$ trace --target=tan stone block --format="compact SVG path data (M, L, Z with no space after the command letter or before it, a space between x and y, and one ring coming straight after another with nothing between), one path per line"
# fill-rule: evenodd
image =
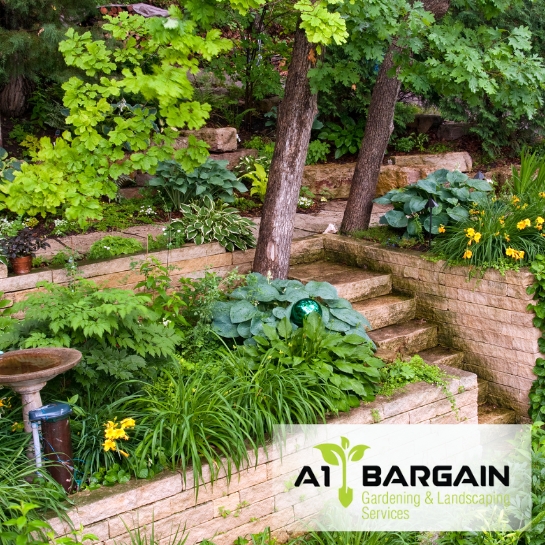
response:
M495 296L491 294L482 293L478 291L473 291L458 289L458 298L459 300L491 307L525 313L527 312L527 301L501 296Z
M175 533L178 528L182 529L185 527L187 529L197 526L213 519L214 517L214 511L213 502L207 502L207 503L188 509L156 522L155 525L155 532L157 536L162 537Z
M409 412L405 412L388 418L386 418L377 423L378 424L408 424L410 423L410 419Z
M538 353L539 349L537 340L530 340L526 339L512 338L512 347L514 350L518 350L523 352L527 352L533 354Z
M504 281L495 281L475 278L469 279L467 269L465 270L465 274L454 274L457 272L464 272L464 267L461 271L456 268L449 267L444 269L443 273L439 275L439 282L448 286L468 290L474 290L480 292L498 296L507 296L507 283Z
M419 276L419 270L416 268L412 266L405 266L403 270L403 277L405 278L409 278L413 279L418 280Z
M516 312L512 312L511 317L511 323L515 325L527 327L533 327L533 321L534 315L530 312L526 313Z
M533 300L533 294L527 294L527 287L511 284L507 284L507 296L522 300L529 302Z
M392 286L395 291L399 291L404 293L413 294L417 291L418 281L413 279L405 278L401 278L397 276L392 276Z
M85 526L84 531L85 534L94 534L99 541L105 541L109 539L109 534L108 521L105 520L97 523ZM96 544L96 539L92 541Z
M9 277L8 276L8 271L7 266L2 263L0 263L0 279Z
M208 145L211 152L227 152L237 150L237 130L233 127L225 127L221 128L205 128L197 130L186 130L180 131L181 138L177 139L174 149L178 149L187 147L187 136L192 135L199 140L205 141Z
M374 422L374 419L371 412L377 411L377 413L382 420L383 417L381 404L377 402L373 402L369 404L363 404L359 407L353 408L347 413L341 413L337 416L328 419L328 424L370 424Z
M452 301L446 298L426 293L416 293L415 297L417 306L417 315L420 311L420 309L425 308L431 307L434 309L456 311L456 309L452 307Z
M240 501L245 501L251 504L253 504L264 499L275 496L284 492L285 490L285 480L284 476L279 476L253 486L245 488L240 491Z
M236 492L223 497L213 500L214 510L214 517L220 517L225 518L235 511L241 502L239 492Z
M524 288L528 287L534 283L535 279L534 275L525 268L519 271L507 270L505 274L505 280L508 284L512 284L520 286Z
M511 349L513 339L509 337L490 331L468 327L463 327L455 325L445 326L444 329L447 335L457 335L473 341L482 342L496 346Z
M419 280L430 283L435 285L439 285L439 279L440 273L437 271L432 271L419 268L418 271L418 276Z
M397 166L406 166L431 167L435 170L443 169L452 170L459 170L463 172L468 172L472 170L472 160L470 154L465 152L451 152L442 154L430 155L398 156L394 157L394 161Z
M129 271L124 271L122 272L109 274L91 278L101 289L108 288L119 288L130 285L133 286L145 279L145 275Z
M31 289L35 288L37 283L43 281L52 282L52 276L51 269L39 272L32 272L28 274L7 277L0 279L0 291L7 293Z
M244 251L236 251L232 253L233 265L239 265L253 262L255 255L255 249L252 249Z
M114 513L123 513L135 509L137 502L137 494L136 490L139 485L138 481L131 481L127 483L119 485L112 489L108 488L91 491L80 492L73 497L77 510L80 523L86 526L108 518Z
M461 301L449 301L449 309L460 314L467 314L480 317L481 318L510 323L512 320L512 314L521 314L502 309L484 306L477 304Z
M474 404L466 405L460 408L458 412L449 413L444 415L438 416L430 420L430 424L462 424L471 422L476 423L477 418L478 414L478 407L476 403Z
M172 471L165 471L149 481L143 481L136 491L136 497L137 507L149 504L180 493L182 492L182 481L180 473Z
M409 424L416 424L430 420L436 416L443 415L452 411L452 407L450 401L445 398L409 411Z
M431 385L423 383L416 383L410 384L401 391L397 391L389 398L383 400L383 409L384 419L403 413L407 412L415 408L445 397L443 393L437 388Z
M62 536L72 532L74 530L78 530L80 526L79 518L76 509L72 509L68 511L62 518L57 516L45 519L46 522L49 523L56 536Z

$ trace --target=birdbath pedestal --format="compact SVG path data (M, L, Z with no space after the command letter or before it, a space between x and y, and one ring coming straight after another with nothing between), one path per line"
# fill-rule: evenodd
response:
M81 359L82 355L78 350L67 348L36 348L8 352L0 356L0 385L8 386L22 396L23 412L23 422L25 431L31 433L31 428L28 412L42 406L40 391L48 381L78 364Z

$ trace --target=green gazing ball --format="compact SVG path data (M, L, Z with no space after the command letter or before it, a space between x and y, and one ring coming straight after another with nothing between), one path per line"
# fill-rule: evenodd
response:
M291 313L291 318L294 323L299 326L303 326L303 320L309 315L314 312L317 312L321 317L322 311L320 305L315 301L309 298L306 298L299 301L293 305Z

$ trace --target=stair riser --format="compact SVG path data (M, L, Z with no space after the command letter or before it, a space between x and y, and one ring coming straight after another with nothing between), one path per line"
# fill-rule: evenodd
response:
M424 355L420 354L423 358L425 362L431 365L442 365L459 369L463 369L463 353L453 353L437 359L433 360L432 362L428 361Z
M506 411L499 411L498 414L491 413L484 415L479 415L479 424L516 424L516 413L513 411Z
M429 327L408 335L397 337L376 343L378 349L375 355L391 362L398 354L411 356L418 352L431 348L437 345L437 327ZM373 340L373 332L370 332L370 336Z
M415 301L411 299L380 307L359 310L355 304L354 308L363 313L370 322L373 330L408 321L415 317Z
M488 381L479 378L478 381L478 405L480 406L485 404L487 400L488 394Z
M391 284L391 280L389 276L381 276L375 278L362 280L348 283L336 284L334 278L330 278L328 281L334 284L337 289L339 296L353 302L369 299L389 294L392 288Z

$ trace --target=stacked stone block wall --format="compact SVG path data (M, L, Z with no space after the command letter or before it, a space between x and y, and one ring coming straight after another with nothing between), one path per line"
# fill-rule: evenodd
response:
M334 235L324 235L324 249L328 258L377 271L391 273L393 290L413 295L416 299L416 316L437 324L440 344L462 351L464 355L464 369L476 373L479 377L488 381L488 401L494 404L515 410L520 420L525 421L528 416L528 394L535 376L533 372L536 358L541 357L538 347L539 330L533 326L533 312L527 308L533 297L525 292L535 279L527 270L505 272L504 277L497 271L489 270L481 277L469 278L469 270L465 267L447 267L444 261L432 262L425 260L420 252L386 248L378 244Z
M311 502L297 503L297 496L290 495L286 480L281 477L273 477L272 462L280 455L271 444L266 450L248 451L249 468L234 473L229 483L222 469L211 487L209 466L204 466L203 480L196 499L193 475L189 470L184 478L181 472L164 472L152 480L139 480L109 488L75 494L75 505L67 512L75 528L82 526L85 532L95 534L102 545L131 542L128 530L138 529L149 534L153 521L154 533L160 544L173 543L173 538L178 530L180 539L184 528L188 536L186 545L192 545L206 539L212 540L216 545L231 545L237 537L262 532L268 527L280 541L284 541L300 528L298 520L309 514L305 511L314 507ZM422 383L412 384L388 398L380 397L373 402L328 420L332 424L452 424L477 423L477 376L462 370L445 367L445 371L451 376L448 387L449 395L436 386ZM49 520L58 535L63 535L71 531L66 522L56 517Z

